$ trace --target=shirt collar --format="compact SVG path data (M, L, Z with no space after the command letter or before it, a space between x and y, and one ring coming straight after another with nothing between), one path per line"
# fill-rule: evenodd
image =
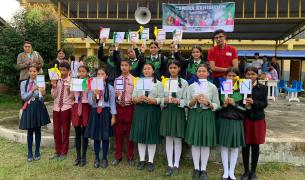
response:
M151 55L151 58L154 59L158 59L159 56L157 55Z
M201 60L195 61L194 59L194 63L197 65L199 65L201 62Z

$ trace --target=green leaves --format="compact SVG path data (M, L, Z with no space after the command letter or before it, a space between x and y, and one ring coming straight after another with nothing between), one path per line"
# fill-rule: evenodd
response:
M9 24L12 26L6 27L0 27L0 83L10 86L16 86L18 83L19 72L16 67L17 57L18 53L23 52L23 43L26 39L31 42L34 50L40 53L40 54L44 60L44 72L46 73L50 63L56 58L57 42L57 23L53 8L45 6L42 7L38 6L33 6L17 13L13 18L13 21Z

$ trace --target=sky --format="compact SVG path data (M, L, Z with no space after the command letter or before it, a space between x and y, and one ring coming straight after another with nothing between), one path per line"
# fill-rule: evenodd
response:
M18 1L14 0L0 0L1 5L0 6L0 15L5 21L9 21L17 11L21 9L21 8Z

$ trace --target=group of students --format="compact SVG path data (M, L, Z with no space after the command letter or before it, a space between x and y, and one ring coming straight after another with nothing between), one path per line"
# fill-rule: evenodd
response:
M62 77L58 81L51 80L52 89L51 93L54 99L53 116L53 122L55 146L55 153L52 159L65 159L69 149L69 136L71 120L75 130L76 159L74 165L83 167L86 163L86 153L88 145L88 138L94 140L94 149L95 155L94 168L101 167L105 168L109 165L107 157L109 146L109 138L115 134L116 148L115 159L111 164L118 165L122 160L122 148L125 136L127 145L126 152L127 160L129 165L134 165L134 143L138 144L139 160L137 170L145 170L145 165L149 172L154 171L154 157L157 144L161 144L164 137L168 164L165 175L170 176L178 173L183 139L191 146L192 157L194 165L193 179L207 179L206 169L211 147L220 146L221 155L224 171L222 179L236 179L234 172L238 156L238 148L242 147L244 171L242 179L257 179L256 168L259 156L259 144L265 143L266 127L264 109L267 105L267 87L258 83L258 69L254 67L248 67L245 73L247 78L252 80L252 95L244 99L236 86L234 93L227 98L223 95L219 96L218 86L210 82L211 75L210 69L215 70L215 64L210 63L211 67L200 58L202 54L198 46L194 47L192 51L192 60L183 60L176 47L172 47L176 51L171 58L166 58L158 52L159 48L157 42L152 42L149 46L151 56L144 58L144 46L139 53L132 48L128 50L128 59L121 59L116 47L110 47L111 55L106 57L103 53L103 45L98 52L98 57L106 63L106 68L97 69L96 76L104 80L104 91L97 90L81 92L70 92L70 79L69 75L70 65L66 62L59 63L59 69ZM19 128L28 130L28 162L33 160L32 146L33 138L33 132L35 132L36 148L34 160L40 160L40 153L39 149L41 133L41 126L48 124L50 120L45 106L42 102L45 90L32 85L40 69L33 64L29 68L29 80L21 82L21 94L27 105L23 112ZM152 79L152 91L137 90L134 86L134 78L140 76ZM169 93L161 82L161 75L178 80L178 88L176 93ZM228 67L222 74L228 79L232 79L234 83L238 83L239 72L235 67ZM78 78L88 78L88 68L82 64L78 69ZM115 83L116 77L124 80L123 91L116 91ZM201 94L196 91L204 81L207 85L207 91ZM103 154L101 163L99 156L101 141ZM250 147L252 151L251 158L251 170L249 167ZM148 161L145 160L146 148L148 153ZM231 151L230 164L228 158L229 150ZM218 82L215 76L213 82ZM226 56L233 55L226 52Z

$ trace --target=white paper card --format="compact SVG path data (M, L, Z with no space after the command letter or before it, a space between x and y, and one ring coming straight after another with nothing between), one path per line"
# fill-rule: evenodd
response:
M48 72L50 80L58 80L59 79L59 75L55 72L57 71L50 71L50 69L48 69Z
M36 85L40 88L45 88L46 87L45 83L45 79L44 75L38 75L36 79Z
M115 81L115 90L118 91L124 91L124 79L120 78L117 78Z
M240 81L240 93L243 94L252 94L252 83L250 79L244 79Z
M122 43L124 40L125 32L115 32L117 33L116 36L115 42L118 43Z
M93 78L92 82L91 83L91 89L96 90L104 90L104 84L102 79L100 78Z
M221 94L233 94L233 81L231 79L227 79L227 80L222 82L222 85L220 89L221 89Z
M166 40L166 34L165 30L161 29L159 29L157 40L157 41L161 41L161 42Z
M72 78L71 83L71 91L74 91L79 92L83 91L82 88L83 79Z
M129 33L131 43L132 42L138 42L139 40L139 33L135 31Z
M144 40L149 40L149 35L150 29L148 28L144 28L141 34L141 39Z
M208 81L205 79L199 79L200 84L200 86L197 82L198 86L195 86L195 92L198 94L207 94L208 92Z
M173 41L178 42L176 41L181 41L182 39L183 32L180 30L176 30L176 31L173 35Z
M153 85L152 78L140 78L137 82L137 88L136 86L137 90L151 91Z
M109 38L110 30L110 28L101 28L100 33L100 39L106 38L107 40Z
M178 80L176 80L172 79L172 81L170 78L169 83L169 92L170 92L174 93L172 92L176 93L178 90Z

